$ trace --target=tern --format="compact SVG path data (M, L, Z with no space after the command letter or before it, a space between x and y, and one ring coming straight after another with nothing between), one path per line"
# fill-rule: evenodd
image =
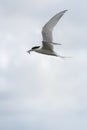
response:
M26 51L30 54L31 51L33 51L43 54L53 56L61 57L62 58L66 58L63 56L61 56L56 53L53 48L54 45L60 45L62 44L53 42L53 35L52 37L53 30L55 26L57 23L67 10L65 10L60 12L54 16L43 26L42 31L42 35L43 39L42 44L41 46L35 46L30 49L31 50Z

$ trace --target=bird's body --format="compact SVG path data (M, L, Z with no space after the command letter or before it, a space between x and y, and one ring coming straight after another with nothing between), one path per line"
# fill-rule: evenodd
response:
M30 51L34 51L39 53L53 56L57 56L63 58L64 58L64 57L57 54L56 53L53 48L54 45L61 45L61 44L53 42L53 40L52 33L55 26L59 20L64 14L67 10L63 10L65 11L62 11L57 14L53 17L46 23L42 29L42 38L43 36L42 46L36 46L32 48L32 49L27 52L30 53Z
M34 50L34 51L39 53L48 55L57 56L57 54L53 51L46 49L42 49L42 47L40 47Z

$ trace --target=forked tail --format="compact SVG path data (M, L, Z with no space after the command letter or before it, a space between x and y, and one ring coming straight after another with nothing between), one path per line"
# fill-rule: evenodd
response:
M64 56L58 55L56 55L59 57L64 59L67 58L73 58L71 57Z

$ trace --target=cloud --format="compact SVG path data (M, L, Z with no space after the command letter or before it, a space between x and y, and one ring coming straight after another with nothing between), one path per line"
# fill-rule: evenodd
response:
M0 129L6 130L10 129L14 130L15 129L31 129L29 130L37 129L39 130L44 129L48 130L49 129L63 129L67 130L72 129L87 129L86 123L87 107L86 102L87 98L86 93L86 88L87 84L86 79L87 72L86 69L87 63L86 40L87 42L86 33L86 25L87 21L85 11L86 13L86 1L58 1L45 1L37 0L37 4L35 1L19 0L14 1L8 0L0 0L0 18L1 16L0 25L0 87L0 105L1 103L0 112ZM61 47L55 47L55 49L59 54L67 56L72 56L72 58L64 60L59 58L42 55L32 52L30 55L25 52L32 47L36 45L40 45L42 40L41 37L41 28L52 16L64 8L69 10L64 16L61 20L56 27L54 31L54 41L57 41L63 44ZM79 2L79 8L77 7Z

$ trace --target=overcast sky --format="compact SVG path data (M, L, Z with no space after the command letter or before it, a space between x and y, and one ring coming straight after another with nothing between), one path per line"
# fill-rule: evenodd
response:
M85 0L35 0L0 0L0 130L83 130L87 130L87 1ZM55 51L59 54L66 56L70 56L73 58L64 60L56 57L47 56L33 52L30 55L25 52L35 45L41 45L42 38L41 33L41 29L44 24L54 15L60 11L64 10L68 9L57 25L54 31L54 41L62 44L62 46L56 46Z

